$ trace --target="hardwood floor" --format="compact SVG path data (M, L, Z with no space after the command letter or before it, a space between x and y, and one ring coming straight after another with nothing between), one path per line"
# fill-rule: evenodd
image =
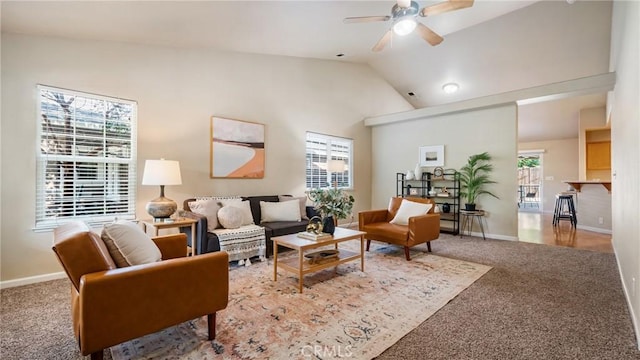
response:
M577 248L609 253L613 252L611 241L611 235L572 228L570 222L566 221L561 221L559 225L555 227L552 224L552 215L533 212L519 212L518 218L519 222L518 236L520 241Z

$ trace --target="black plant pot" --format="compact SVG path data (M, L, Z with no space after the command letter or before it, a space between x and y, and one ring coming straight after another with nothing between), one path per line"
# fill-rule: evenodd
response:
M449 213L450 211L450 205L449 203L446 203L442 204L442 209L443 213Z
M466 205L465 203L465 210L468 211L475 211L476 209L476 204L471 204L467 203Z
M333 235L335 231L335 225L334 220L332 216L328 216L323 219L323 232L326 233Z

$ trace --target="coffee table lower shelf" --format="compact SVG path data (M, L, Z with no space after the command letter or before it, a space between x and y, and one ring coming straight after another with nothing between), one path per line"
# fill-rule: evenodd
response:
M330 260L330 259L313 264L312 265L308 259L303 258L302 265L302 271L300 271L300 264L299 257L284 259L286 260L279 260L278 267L291 272L302 275L318 271L351 261L360 259L360 254L349 250L339 250L338 258Z

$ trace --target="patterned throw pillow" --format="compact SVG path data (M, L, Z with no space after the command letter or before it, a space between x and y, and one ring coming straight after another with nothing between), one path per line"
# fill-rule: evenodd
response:
M241 226L244 225L250 225L254 224L253 218L251 210L250 203L248 200L236 199L221 199L220 202L223 206L223 208L229 206L235 207L241 210L242 214L242 222ZM220 216L218 213L218 217Z
M237 229L243 225L243 219L244 215L242 210L237 207L231 206L223 206L218 212L218 220L222 226L226 229Z

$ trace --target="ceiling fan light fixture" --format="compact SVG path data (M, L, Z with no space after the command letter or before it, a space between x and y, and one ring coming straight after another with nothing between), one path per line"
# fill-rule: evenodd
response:
M445 93L450 94L457 92L459 89L459 85L456 83L445 83L442 88Z
M397 35L402 36L406 35L414 31L417 25L415 18L412 16L408 16L403 18L398 19L393 26L393 30Z

